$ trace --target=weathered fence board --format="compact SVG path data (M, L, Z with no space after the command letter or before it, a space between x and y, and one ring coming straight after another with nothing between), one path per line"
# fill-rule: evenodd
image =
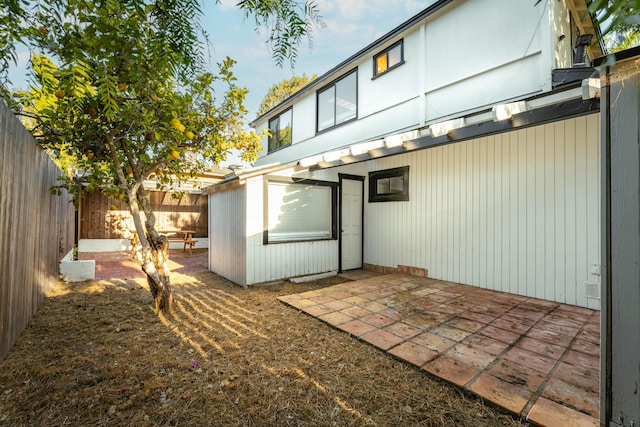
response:
M40 306L46 293L58 280L58 261L73 247L74 221L74 209L69 195L57 196L49 194L50 187L57 184L61 172L4 103L0 102L0 360L5 357L16 340Z
M80 210L80 239L111 239L130 238L134 226L127 204L120 200L105 196L101 192L83 193ZM156 227L159 231L188 229L195 231L194 237L208 237L208 220L207 213L208 199L206 195L185 193L180 199L172 198L171 193L160 191L151 191L150 196L151 207L156 217Z

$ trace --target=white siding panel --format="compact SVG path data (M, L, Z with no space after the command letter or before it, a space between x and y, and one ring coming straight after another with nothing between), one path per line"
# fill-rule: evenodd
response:
M269 244L263 244L263 220L264 186L262 176L248 180L246 184L247 198L247 231L246 235L247 249L247 285L274 281L293 277L338 270L338 240Z
M584 298L584 281L599 282L599 277L590 273L592 264L598 264L600 255L599 204L599 114L588 116L367 162L368 171L410 165L410 202L365 203L365 239L364 258L366 263L395 267L400 264L428 268L430 277L583 306L593 306L598 303Z
M244 186L227 191L209 195L209 269L223 277L242 285L246 284L246 257L245 224L245 191Z

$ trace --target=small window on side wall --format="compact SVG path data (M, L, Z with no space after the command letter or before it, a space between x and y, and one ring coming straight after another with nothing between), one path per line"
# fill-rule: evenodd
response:
M269 126L270 134L269 138L268 151L271 152L290 145L292 141L292 109L289 109L279 115L269 120Z
M374 78L404 63L403 40L399 41L382 52L375 55L373 59L373 76Z
M409 166L403 167L371 172L369 174L369 202L409 201Z

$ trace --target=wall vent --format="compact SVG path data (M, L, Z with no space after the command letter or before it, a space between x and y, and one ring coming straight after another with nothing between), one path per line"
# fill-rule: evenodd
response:
M600 299L600 287L599 283L595 282L585 282L585 297L589 298L593 298Z

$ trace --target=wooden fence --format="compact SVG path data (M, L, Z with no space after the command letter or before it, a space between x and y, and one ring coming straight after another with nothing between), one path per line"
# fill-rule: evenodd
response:
M5 358L14 343L42 303L45 295L57 283L59 260L74 247L74 208L69 195L55 196L50 194L49 188L57 183L61 172L4 103L0 100L0 360Z
M99 191L84 193L80 205L80 239L114 239L131 238L134 225L127 204L120 200L102 195ZM150 196L151 207L156 217L156 227L158 231L179 230L186 229L195 231L194 237L208 237L208 199L207 195L184 193L180 199L173 198L171 193L160 191L151 191Z

